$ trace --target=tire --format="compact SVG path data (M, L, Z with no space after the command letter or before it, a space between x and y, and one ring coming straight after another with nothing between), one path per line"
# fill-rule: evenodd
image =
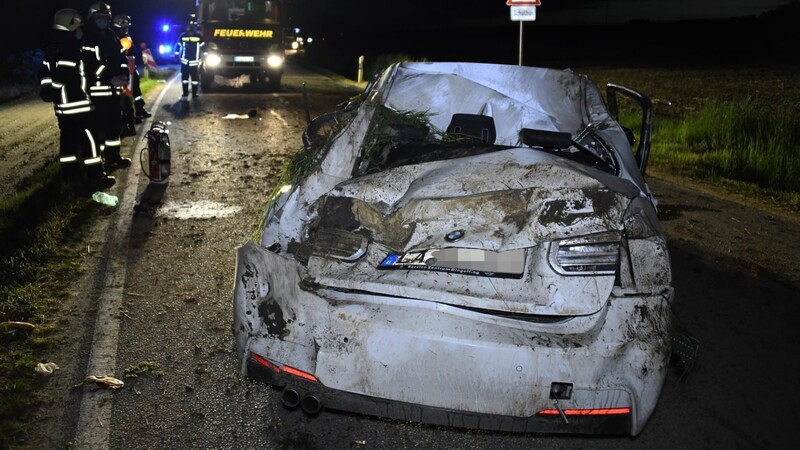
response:
M268 87L270 91L278 92L281 88L281 77L282 76L278 75L276 76L270 77L268 83Z
M200 78L200 84L201 88L204 93L210 93L212 90L211 86L213 78L213 75L210 75L206 73L201 73Z

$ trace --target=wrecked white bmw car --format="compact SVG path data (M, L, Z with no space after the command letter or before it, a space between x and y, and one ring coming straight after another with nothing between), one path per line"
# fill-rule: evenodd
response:
M623 86L608 84L605 100L597 86L585 76L567 70L475 63L397 63L379 74L361 94L341 110L313 119L303 135L305 148L287 169L284 183L269 200L257 238L238 249L234 293L234 333L242 374L280 388L282 403L313 414L328 409L455 427L526 432L638 435L653 412L666 378L670 356L672 274L664 232L657 219L656 202L645 181L652 123L651 103L645 95ZM622 127L619 117L622 108L635 109L636 128Z

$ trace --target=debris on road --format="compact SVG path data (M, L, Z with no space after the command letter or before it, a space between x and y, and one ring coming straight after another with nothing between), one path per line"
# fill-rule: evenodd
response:
M27 322L13 321L8 321L4 322L0 322L0 330L4 331L19 330L26 331L30 331L34 329L35 325L31 323Z
M112 389L116 389L124 387L124 382L116 378L109 376L96 376L92 375L87 377L84 381L74 386L75 387L79 387L89 383L94 383L100 386Z
M98 191L92 195L92 199L96 202L102 204L110 206L116 206L120 203L118 197Z
M36 375L48 376L52 374L56 370L61 369L56 363L52 362L46 363L38 363L35 368Z

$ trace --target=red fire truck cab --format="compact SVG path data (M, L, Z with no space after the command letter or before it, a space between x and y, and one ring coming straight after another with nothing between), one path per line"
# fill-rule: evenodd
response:
M280 20L281 7L280 0L253 1L237 0L197 0L197 20L205 42L204 53L200 65L200 81L203 92L210 92L215 76L234 78L246 74L250 76L251 83L266 87L272 90L279 90L285 62L285 54L283 38L283 27Z

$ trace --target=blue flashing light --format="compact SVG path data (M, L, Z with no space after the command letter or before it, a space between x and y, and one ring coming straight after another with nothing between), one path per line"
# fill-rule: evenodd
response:
M166 33L170 31L170 26L169 24L165 24L161 26L162 32L164 32Z
M159 53L163 55L164 54L168 54L168 55L172 53L172 45L168 44L160 44L158 48Z

